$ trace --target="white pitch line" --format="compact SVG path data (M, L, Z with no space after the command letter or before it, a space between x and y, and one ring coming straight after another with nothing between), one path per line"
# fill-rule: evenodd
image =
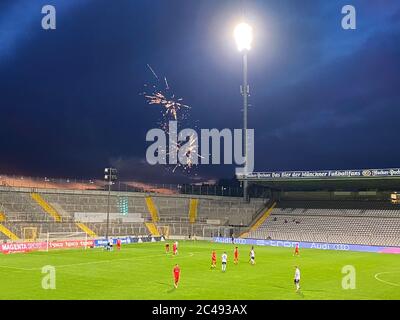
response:
M156 257L165 256L165 254L160 254L158 255L152 255L136 257L119 259L111 259L107 260L95 261L85 262L72 264L58 265L54 265L55 268L70 267L76 266L87 265L106 263L121 261L141 260ZM0 265L0 268L13 269L15 270L26 271L41 270L41 267L35 268L24 268L8 266ZM177 256L174 258L184 258L191 257L195 254L192 252L187 256Z
M28 271L37 270L37 268L23 268L8 266L4 266L0 265L0 268L13 269L13 270Z
M400 287L400 284L389 282L378 278L379 275L384 274L396 273L400 273L400 271L392 271L388 272L384 272L376 273L374 277L375 277L375 279L381 282L389 285L396 286Z

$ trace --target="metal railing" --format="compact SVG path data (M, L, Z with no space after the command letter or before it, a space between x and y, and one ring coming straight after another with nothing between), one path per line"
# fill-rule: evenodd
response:
M215 196L238 197L243 197L243 188L240 186L227 186L216 184L155 184L121 180L113 183L111 187L111 191L129 192L144 192L149 193L172 194L204 195ZM33 190L40 189L86 190L104 190L108 189L108 184L104 181L96 179L60 178L36 177L8 175L0 175L0 186L12 188L29 188ZM265 187L253 185L249 189L249 196L255 198L265 198Z

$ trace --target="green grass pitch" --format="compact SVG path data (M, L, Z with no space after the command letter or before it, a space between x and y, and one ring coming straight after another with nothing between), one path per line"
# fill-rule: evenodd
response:
M300 249L300 256L293 256L293 249L268 247L255 247L256 257L256 266L248 264L250 245L239 245L239 265L233 265L233 244L218 244L202 241L179 241L179 255L166 254L164 248L165 242L135 244L122 246L121 251L106 252L101 249L89 249L65 250L46 252L33 252L26 254L0 255L0 299L131 299L135 300L160 299L206 300L221 299L248 299L253 300L286 299L293 300L316 299L400 299L400 268L399 255L370 253L327 251L308 249ZM353 265L356 271L356 290L342 290L342 268L346 265ZM44 265L54 266L56 271L56 289L42 289L42 280L46 275L41 272ZM294 268L295 264L301 268L301 292L296 294L293 282ZM181 266L181 280L178 288L174 289L173 284L172 269L176 262ZM228 255L227 273L222 273L220 259L224 250ZM214 247L217 252L218 263L216 269L211 270L211 252Z

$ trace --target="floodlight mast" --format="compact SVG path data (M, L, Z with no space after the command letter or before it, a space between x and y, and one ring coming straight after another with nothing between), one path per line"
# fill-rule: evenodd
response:
M236 42L238 50L242 52L243 58L243 84L241 88L241 93L243 97L243 143L245 164L244 168L243 191L243 197L244 201L248 201L248 183L247 179L248 169L248 154L247 150L248 146L247 135L247 120L248 104L249 89L248 80L248 61L247 56L248 52L251 48L252 41L253 39L253 35L251 26L243 22L236 26L234 31L234 35Z
M105 168L104 172L105 174L104 178L107 182L108 186L108 190L107 207L107 214L106 233L106 239L108 243L109 231L109 222L110 208L110 204L111 186L113 182L113 181L117 180L117 170L114 168Z

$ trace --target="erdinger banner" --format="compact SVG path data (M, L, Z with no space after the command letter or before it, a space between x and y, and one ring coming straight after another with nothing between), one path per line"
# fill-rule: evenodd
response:
M38 242L5 243L0 246L1 251L5 254L12 253L20 253L34 251L38 250L57 249L75 248L86 247L94 247L94 240L69 240L67 241L54 241L47 243L46 241Z
M331 170L309 171L295 171L273 172L255 172L247 174L246 178L279 180L280 179L323 179L352 178L368 178L391 177L400 177L400 168L393 168L389 169L371 169L349 170ZM238 175L239 179L245 177L242 175Z
M326 250L349 251L369 252L382 253L393 253L400 254L400 247L371 246L365 245L345 244L329 243L307 242L288 241L282 240L272 240L250 239L246 239L238 238L233 240L235 244L238 244L264 246L294 248L298 243L300 248L313 249ZM216 237L212 240L217 243L223 243L232 244L232 238Z

